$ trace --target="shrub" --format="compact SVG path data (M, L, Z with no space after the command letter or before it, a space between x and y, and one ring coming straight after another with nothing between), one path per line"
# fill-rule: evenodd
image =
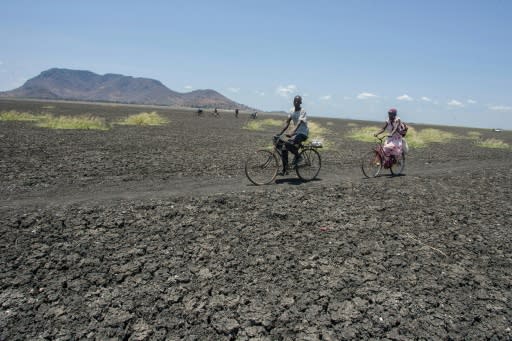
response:
M6 111L0 113L0 121L37 121L38 117L34 115L27 113L20 112L14 111Z
M486 148L499 149L509 149L512 147L504 141L493 138L489 139L476 141L475 144L480 147Z
M423 148L432 143L439 143L448 142L452 139L457 138L455 134L441 130L437 129L430 128L419 130L414 129L413 127L409 126L408 135L407 133L406 139L410 148Z
M408 132L406 138L409 148L422 148L427 146L428 144L438 142L436 143L446 142L456 137L455 134L437 129L427 128L428 129L417 130L409 125ZM352 129L348 135L349 138L364 142L375 142L374 134L381 129L379 127L371 126L356 128Z
M68 129L91 130L108 130L109 126L106 124L104 119L92 116L78 116L74 117L66 116L61 116L55 117L52 115L48 115L44 116L40 116L37 126L46 128L55 129Z
M375 142L375 139L373 135L380 129L379 127L371 126L368 126L359 128L354 128L348 133L347 137L352 139L355 140L363 142Z
M267 118L268 119L258 120L253 120L248 122L243 128L244 129L254 131L258 131L267 130L268 128L281 127L284 125L284 120L280 120Z
M152 126L162 125L170 122L163 117L162 117L155 112L142 112L138 114L132 115L128 117L122 121L118 122L118 124L125 125Z

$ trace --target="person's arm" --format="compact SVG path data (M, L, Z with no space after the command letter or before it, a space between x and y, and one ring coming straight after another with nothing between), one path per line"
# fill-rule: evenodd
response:
M384 126L382 127L380 131L374 134L375 138L376 137L380 134L385 131L386 128L388 123L386 122Z
M301 125L304 124L304 121L301 120L295 127L290 134L287 134L291 136L292 136L296 134L296 132Z
M290 124L291 118L291 116L290 116L286 119L285 124L282 130L279 134L280 135L282 135L288 128Z

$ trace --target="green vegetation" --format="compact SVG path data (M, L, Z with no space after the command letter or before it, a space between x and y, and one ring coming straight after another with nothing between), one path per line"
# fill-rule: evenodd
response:
M122 121L118 122L118 124L123 125L128 125L149 126L154 126L161 125L169 123L169 121L163 117L162 117L155 112L142 112L134 115L128 117Z
M444 143L448 142L453 139L458 138L455 134L445 131L437 129L429 128L416 131L414 128L409 126L408 132L406 138L407 141L410 148L423 148L432 143Z
M333 143L325 137L325 136L330 134L330 130L326 128L315 122L309 121L308 122L309 132L309 136L308 141L310 142L315 140L323 142L322 143L324 151L325 150L331 149L333 147Z
M0 112L0 121L28 121L35 122L38 127L54 129L71 129L94 130L108 130L112 127L106 123L105 119L89 115L85 116L55 116L51 114L44 114L36 115L14 111L7 111L3 112ZM127 117L126 119L117 123L124 125L161 125L170 122L155 112L147 113L146 111L138 114Z
M481 133L476 131L469 131L467 134L468 138L471 139L479 139L481 137Z
M409 126L408 132L406 138L409 148L422 148L432 143L441 143L446 142L457 137L455 134L437 129L430 128L419 130L414 129L413 127ZM356 128L352 129L348 135L349 138L364 142L374 142L375 138L372 136L381 129L379 127L371 126Z
M78 116L74 117L68 116L61 116L55 117L52 115L48 115L46 116L40 116L38 121L37 126L46 128L55 129L68 129L91 130L108 130L110 127L106 124L104 119L92 116Z
M381 129L380 128L375 126L365 126L367 127L356 128L352 129L348 134L347 137L354 140L365 142L374 142L376 137L372 136Z
M265 130L269 128L279 127L283 127L284 125L284 120L271 119L267 118L269 119L257 120L253 120L248 122L243 128L244 129L254 131L260 131Z
M480 139L475 142L475 145L479 146L479 147L495 149L511 149L511 146L507 143L501 140L493 138L489 138L491 139L482 140Z
M0 113L0 121L37 121L38 117L34 115L28 113L13 111L6 111Z

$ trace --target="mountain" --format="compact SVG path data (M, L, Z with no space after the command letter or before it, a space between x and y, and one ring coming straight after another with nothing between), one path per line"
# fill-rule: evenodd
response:
M14 97L61 100L98 101L137 104L166 105L178 107L187 107L208 108L254 110L247 106L233 101L213 90L197 90L186 93L180 93L169 89L159 81L147 78L138 78L116 74L99 75L89 71L52 68L29 80L22 86L10 91L0 92L0 97Z

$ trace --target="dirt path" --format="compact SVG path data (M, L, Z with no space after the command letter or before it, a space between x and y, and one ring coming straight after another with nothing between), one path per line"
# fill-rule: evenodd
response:
M372 181L363 178L359 168L339 168L332 165L326 165L322 170L317 180L308 183L300 181L293 173L285 177L278 177L273 184L265 186L253 186L244 175L220 177L205 176L185 177L173 177L165 181L161 180L156 181L149 179L135 182L126 182L122 186L107 184L75 187L55 188L24 194L17 194L0 201L0 211L19 208L34 208L88 202L94 202L99 203L113 200L154 199L188 196L217 194L221 193L261 191L276 189L286 186L293 187L306 187L340 185L346 184L352 186L363 181ZM427 177L451 174L463 174L473 169L488 170L508 164L508 161L497 160L476 162L473 160L437 163L424 163L420 165L407 165L403 176L411 177ZM387 177L388 171L384 171L381 177Z

